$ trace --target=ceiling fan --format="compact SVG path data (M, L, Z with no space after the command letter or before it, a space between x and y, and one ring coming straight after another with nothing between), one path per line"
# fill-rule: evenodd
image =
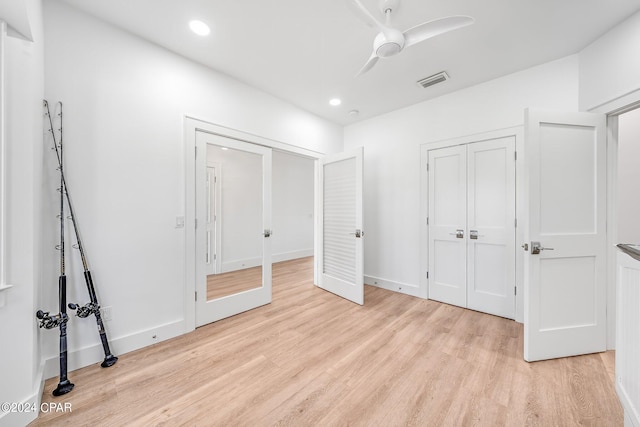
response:
M373 52L365 64L360 70L356 77L370 70L377 62L379 58L390 57L400 53L403 49L428 39L447 32L473 24L475 19L467 16L449 16L422 23L403 32L391 26L391 15L399 6L400 0L379 0L379 6L386 19L384 24L372 15L362 4L359 0L347 0L347 3L355 14L366 24L379 30L373 42Z

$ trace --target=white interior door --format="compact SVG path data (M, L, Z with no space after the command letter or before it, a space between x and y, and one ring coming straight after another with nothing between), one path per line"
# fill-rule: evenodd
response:
M202 325L246 311L271 302L271 175L271 152L270 148L200 131L196 131L196 217L197 221L196 236L196 289L196 325ZM213 274L208 274L206 248L209 232L206 225L210 202L207 192L207 163L217 163L224 172L217 188L216 200L218 200L220 216L217 220L221 225L218 229L216 257L220 268Z
M324 289L361 305L364 304L363 259L362 195L363 191L363 149L359 148L352 151L326 157L320 160L319 177L319 210L318 218L320 231L318 235L318 286Z
M476 310L512 319L515 317L515 137L512 136L468 144L467 149L467 178L468 182L467 225L468 232L467 247L467 307Z
M527 111L525 120L529 215L529 235L525 260L525 325L524 356L527 361L539 360L597 352L606 350L606 217L606 124L604 115L581 113L559 113Z
M429 150L428 172L429 177L429 298L449 304L466 307L467 292L466 287L466 229L467 197L466 162L466 149L465 145Z

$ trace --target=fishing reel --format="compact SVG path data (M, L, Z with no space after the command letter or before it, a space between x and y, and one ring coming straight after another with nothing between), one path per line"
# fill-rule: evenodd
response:
M66 323L68 321L68 317L66 313L61 313L52 315L48 312L44 312L41 310L36 311L36 316L40 321L39 326L40 328L51 329L59 327L62 323Z
M99 313L100 307L97 303L90 302L82 306L77 305L79 304L71 303L68 304L69 309L73 310L77 310L76 315L81 318L85 318L93 314Z

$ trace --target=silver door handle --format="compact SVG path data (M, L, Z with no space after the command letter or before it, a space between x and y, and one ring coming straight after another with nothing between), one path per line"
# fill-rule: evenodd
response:
M457 229L455 233L449 233L449 235L453 235L460 239L464 238L464 230L460 229Z
M470 230L469 238L472 239L477 240L479 236L480 237L484 237L484 235L479 235L477 230Z
M540 254L541 251L548 250L554 250L554 248L544 247L543 248L540 242L533 242L532 240L531 245L531 254Z
M364 235L364 231L359 229L356 229L355 232L351 233L348 234L353 235L355 235L356 238L359 238L363 236Z

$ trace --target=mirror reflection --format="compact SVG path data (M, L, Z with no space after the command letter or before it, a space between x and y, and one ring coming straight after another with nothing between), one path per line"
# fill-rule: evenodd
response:
M211 300L262 287L263 238L263 184L262 155L216 145L207 144L207 224L206 228L207 295L207 299Z

